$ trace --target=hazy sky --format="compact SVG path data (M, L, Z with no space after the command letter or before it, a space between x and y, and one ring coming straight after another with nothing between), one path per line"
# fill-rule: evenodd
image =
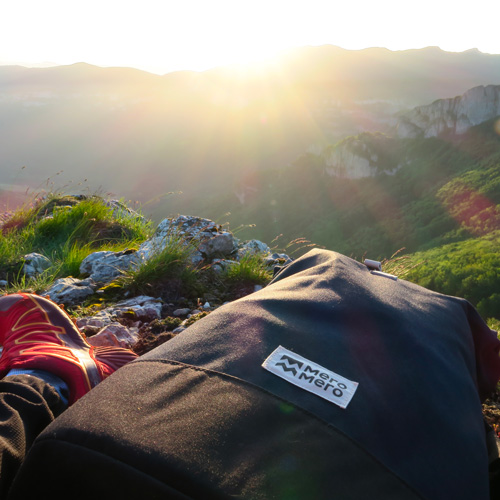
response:
M489 53L500 53L500 38L498 26L500 15L500 0L476 0L471 3L446 0L422 0L410 2L401 0L174 0L4 0L0 2L0 63L45 63L70 64L81 61L101 66L130 66L161 74L180 69L204 70L214 66L237 62L246 62L270 56L281 50L297 46L331 44L351 49L379 46L395 50L424 47L434 45L448 51L461 51L473 48Z

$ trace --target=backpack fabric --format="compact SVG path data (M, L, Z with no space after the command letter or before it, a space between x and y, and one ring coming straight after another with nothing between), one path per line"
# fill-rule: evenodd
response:
M68 487L72 498L184 498L312 499L477 500L488 499L488 460L480 401L494 389L500 375L499 342L467 300L441 295L400 279L390 279L341 254L315 249L284 268L266 288L215 310L163 345L117 371L60 416L38 437L15 481L9 498L68 498Z

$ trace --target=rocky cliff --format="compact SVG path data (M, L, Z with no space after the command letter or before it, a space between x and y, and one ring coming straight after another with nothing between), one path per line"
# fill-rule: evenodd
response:
M308 152L318 158L323 165L324 174L330 177L357 179L374 176L381 173L391 174L401 167L393 152L395 143L394 139L382 133L362 133L356 136L348 137L336 144L325 147L310 147Z
M428 105L417 107L402 117L397 126L397 136L401 138L428 137L433 137L449 131L454 134L463 134L472 126L477 125L500 115L500 86L495 85L473 87L462 95L448 99L440 99Z
M332 177L355 179L374 176L380 173L394 173L405 163L404 156L395 154L398 149L398 139L409 138L427 138L447 134L462 135L472 127L500 116L500 85L477 86L457 97L437 100L428 105L416 107L399 118L395 129L394 138L382 133L364 133L346 138L338 143L324 148L316 147L308 149L310 153L320 158L324 165L325 174Z

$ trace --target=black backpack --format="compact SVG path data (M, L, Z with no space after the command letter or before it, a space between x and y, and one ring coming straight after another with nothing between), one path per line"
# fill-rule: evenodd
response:
M168 342L119 370L59 417L35 442L12 489L11 498L89 498L302 499L487 500L488 496L488 456L480 401L494 389L500 373L497 338L467 301L439 294L384 274L334 252L313 250L283 269L267 288L217 309Z

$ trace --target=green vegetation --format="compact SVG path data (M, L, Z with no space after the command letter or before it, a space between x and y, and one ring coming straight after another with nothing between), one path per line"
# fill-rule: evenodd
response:
M234 191L243 194L238 201L232 190L224 192L215 190L212 197L201 200L191 209L213 219L230 211L229 221L232 227L252 223L255 227L243 229L239 237L270 241L279 233L287 242L302 236L319 245L358 258L368 252L372 258L383 259L404 246L409 252L420 251L486 234L499 228L500 180L500 137L494 133L493 122L488 122L470 130L459 138L437 138L395 139L379 134L364 133L344 140L331 149L344 145L371 159L376 172L394 169L391 174L382 173L370 178L354 179L330 177L326 170L325 156L311 153L304 154L291 164L264 171L256 170L244 182L234 186Z
M115 285L123 288L135 294L148 294L159 295L170 301L182 295L195 296L202 288L197 276L200 271L191 261L196 248L177 235L172 233L167 239L165 248L151 257L135 268L131 268L127 273L115 280Z
M53 194L15 212L3 225L0 235L0 278L8 280L7 293L23 290L39 293L47 289L56 278L69 276L80 277L80 264L90 253L105 250L119 251L136 248L152 234L152 223L122 207L110 207L106 201L97 196L79 198ZM139 264L130 268L100 290L99 297L93 295L82 307L84 311L89 308L97 309L127 292L134 295L145 294L160 297L167 303L182 301L193 303L208 290L218 301L230 300L236 295L252 291L255 284L266 284L273 276L259 255L248 255L226 267L224 271L218 272L203 263L199 264L199 254L195 245L173 231L167 236L164 248ZM23 272L24 260L23 256L35 251L50 259L51 265L45 271L29 279Z
M100 250L122 250L126 248L134 247L151 233L151 223L138 215L129 213L125 208L109 206L105 200L98 196L81 197L67 196L52 193L42 199L38 198L15 212L10 219L3 224L0 234L0 278L7 280L12 288L21 289L29 288L38 291L56 278L70 275L76 277L79 273L79 267L83 259L92 252ZM45 272L29 283L22 271L24 264L23 256L32 252L41 253L53 263Z
M259 254L248 254L243 256L239 262L235 262L229 265L227 269L222 272L222 279L230 285L232 286L244 284L257 284L262 285L268 283L272 278L272 273L264 262L263 260L263 256Z
M486 317L500 318L500 285L498 253L498 233L500 229L500 139L491 120L473 128L461 137L393 139L383 135L366 133L345 139L330 148L348 147L361 156L375 160L376 171L398 167L391 175L382 173L370 178L354 179L331 177L326 173L325 155L306 153L288 166L266 171L256 171L244 186L234 186L237 192L247 192L243 204L236 200L232 192L226 196L218 192L199 207L200 212L209 217L230 211L231 226L253 223L255 227L242 229L240 237L270 241L279 233L286 242L303 236L317 245L360 259L364 256L378 260L384 260L403 246L408 255L397 262L410 268L420 262L425 262L411 271L404 267L405 277L441 292L468 298Z
M486 318L500 318L500 231L496 231L487 235L458 243L454 243L423 252L417 252L410 257L410 262L417 265L407 273L406 279L417 283L423 286L442 293L462 297L468 300L477 307L481 315Z

